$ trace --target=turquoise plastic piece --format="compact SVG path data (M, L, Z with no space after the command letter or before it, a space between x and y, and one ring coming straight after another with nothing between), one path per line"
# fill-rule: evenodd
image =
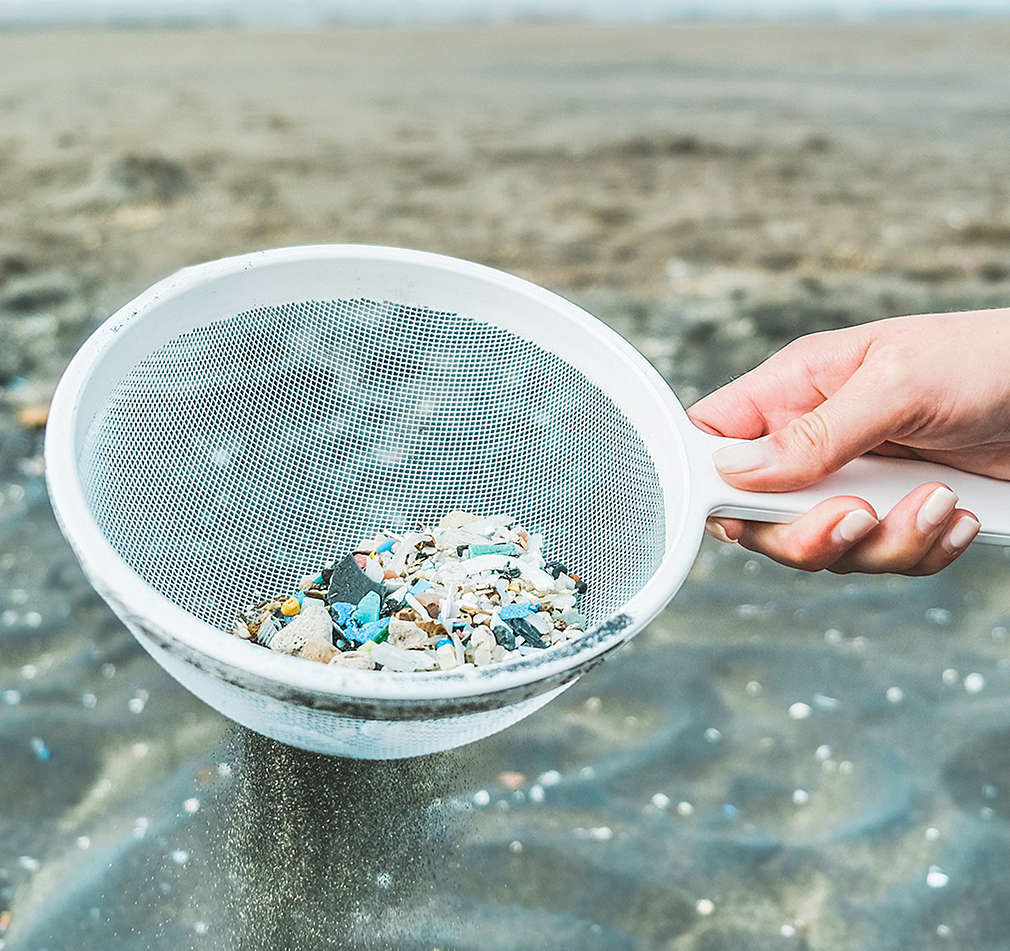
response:
M518 554L518 550L514 544L510 543L506 544L476 545L469 545L467 552L467 557L477 557L483 555L496 555L515 556Z
M359 625L363 626L367 624L378 620L381 605L378 593L374 591L370 591L360 600L352 616L353 621Z
M393 548L395 543L393 539L388 539L376 548L376 553L379 554L391 551Z

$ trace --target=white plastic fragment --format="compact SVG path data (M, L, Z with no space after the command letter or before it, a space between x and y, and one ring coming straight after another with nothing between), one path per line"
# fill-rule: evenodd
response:
M435 666L433 658L426 652L415 650L405 650L394 646L386 642L381 643L372 643L368 652L372 660L390 670L401 671L430 670Z

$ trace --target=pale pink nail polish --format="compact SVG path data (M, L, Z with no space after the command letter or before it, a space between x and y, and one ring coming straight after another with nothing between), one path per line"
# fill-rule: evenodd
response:
M751 441L744 441L726 446L716 451L713 455L713 461L718 471L725 474L732 474L745 472L764 467L773 463L776 457L774 448L766 437Z
M929 534L942 524L955 508L959 497L948 487L937 487L926 499L921 505L917 514L916 522L918 530L924 534Z
M852 544L866 536L872 529L878 525L878 520L865 509L856 509L846 514L837 524L834 529L832 535L833 540L839 543Z
M977 535L981 527L979 522L971 516L962 515L945 534L941 540L941 545L948 553L954 553L966 547Z

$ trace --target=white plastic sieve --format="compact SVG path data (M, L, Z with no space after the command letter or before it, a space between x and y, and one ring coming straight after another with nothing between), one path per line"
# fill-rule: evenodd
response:
M538 709L651 620L672 597L691 568L709 512L783 522L833 494L859 495L884 512L916 484L937 478L950 484L983 522L979 540L1010 545L1010 485L921 462L865 457L807 491L773 495L744 493L727 487L715 473L710 453L725 441L697 431L660 375L622 338L579 307L522 279L459 259L395 248L337 245L276 249L187 268L155 285L108 319L74 356L54 396L46 440L47 481L58 520L91 582L157 662L205 702L251 729L299 747L360 758L395 758L448 749L494 733ZM293 587L303 574L382 528L407 529L456 508L509 513L546 536L545 550L578 570L590 583L583 609L592 627L582 639L498 666L430 673L355 671L279 655L224 633L239 608L264 595Z

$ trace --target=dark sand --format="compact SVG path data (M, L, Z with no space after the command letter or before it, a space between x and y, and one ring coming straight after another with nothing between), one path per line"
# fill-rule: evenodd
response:
M368 241L450 252L507 268L570 296L627 335L690 402L801 333L896 313L1010 303L1010 24L897 24L865 26L512 27L337 31L314 34L74 32L0 34L0 737L0 913L0 942L13 949L622 948L686 951L1004 949L1010 940L1010 586L1003 552L979 549L935 579L804 576L708 541L678 600L632 645L530 720L461 752L401 764L362 764L299 753L235 728L179 688L151 662L88 587L53 522L42 482L41 435L16 414L42 406L66 360L99 320L154 280L183 265L254 248L321 241ZM807 720L787 715L796 701L813 708ZM506 770L524 774L518 790L506 789Z

